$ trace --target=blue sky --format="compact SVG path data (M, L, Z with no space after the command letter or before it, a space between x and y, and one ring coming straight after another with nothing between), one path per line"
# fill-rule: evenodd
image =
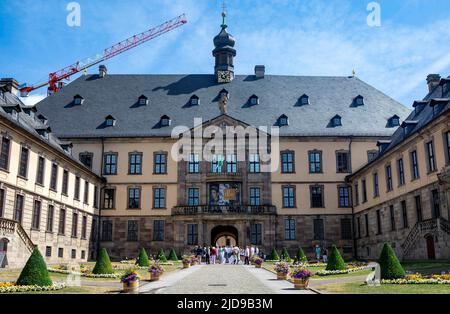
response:
M268 74L344 76L350 75L354 68L358 77L386 93L390 96L408 106L416 99L423 98L426 92L425 77L430 73L439 73L444 76L450 75L450 0L376 0L381 6L381 27L368 27L366 20L369 13L366 9L371 0L227 0L229 30L237 39L236 47L238 54L235 64L237 74L251 74L255 64L265 64ZM219 30L222 1L215 0L77 0L81 7L81 27L69 27L66 23L68 0L0 0L0 77L15 77L21 83L32 83L45 79L48 73L69 65L78 60L95 55L107 47L133 34L138 33L183 13L187 14L189 23L185 26L111 60L106 63L109 73L137 73L141 74L176 73L213 73L212 40ZM45 88L33 93L28 102L36 102L45 92ZM93 73L97 71L96 67L88 72Z

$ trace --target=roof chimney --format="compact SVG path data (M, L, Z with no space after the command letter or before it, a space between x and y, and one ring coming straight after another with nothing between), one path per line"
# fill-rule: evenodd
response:
M265 66L263 65L256 65L255 68L255 77L258 79L264 78L265 76Z
M9 92L15 95L18 95L18 91L19 85L17 81L13 78L2 78L0 81L0 89L1 87L4 91Z
M427 83L430 94L439 84L441 77L439 74L429 74L427 77Z
M105 77L107 73L107 69L105 65L100 65L99 68L99 76L100 78L104 78Z

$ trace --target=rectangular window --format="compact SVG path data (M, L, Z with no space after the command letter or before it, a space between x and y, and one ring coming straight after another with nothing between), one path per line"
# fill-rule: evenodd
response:
M140 209L140 195L141 189L139 188L129 188L128 191L128 209Z
M68 170L64 170L63 173L63 177L62 190L62 194L67 196L68 194L68 186L69 174Z
M313 223L314 231L314 240L324 240L324 223L323 219L314 219Z
M296 204L295 199L295 188L291 186L286 186L284 187L283 188L283 207L286 208L295 208Z
M357 238L360 239L362 234L361 231L361 217L357 217Z
M167 154L163 153L158 153L154 155L154 173L157 174L167 174Z
M412 178L414 180L418 179L420 177L418 160L417 153L417 151L414 151L410 153L411 166Z
M189 170L189 173L199 173L199 155L197 154L191 154L190 157L188 166Z
M389 192L393 190L392 172L392 168L391 165L387 165L389 166L386 166L386 181L387 191Z
M138 175L142 174L142 153L133 153L129 155L129 174L132 175Z
M378 197L380 196L379 189L379 180L378 173L374 173L373 176L373 189L374 189L373 193L374 197Z
M309 152L309 169L310 173L321 173L322 171L322 153L317 151L311 151L313 152Z
M379 210L376 211L377 225L377 235L378 235L382 234L382 230L381 215L381 211Z
M2 140L1 148L0 153L0 169L8 171L9 170L9 166L10 146L10 139L3 137Z
M138 221L136 220L129 220L128 222L128 226L127 241L133 242L138 241Z
M153 241L164 241L164 233L165 221L163 220L155 220L153 224Z
M368 161L369 163L376 159L378 156L378 151L368 151Z
M88 181L85 181L84 188L84 204L88 204L89 202L89 189L90 185Z
M343 186L339 187L339 207L343 208L347 208L350 207L350 188L347 186Z
M198 243L198 225L196 224L188 224L187 227L187 245L197 245Z
M250 205L253 206L260 206L261 204L261 189L258 187L254 187L250 188Z
M94 200L93 207L97 209L98 209L98 186L95 185L94 188Z
M445 144L446 148L445 149L447 156L447 163L450 164L450 131L446 133L445 134Z
M75 179L75 185L74 198L75 200L79 200L80 198L80 181L81 181L80 177L77 176Z
M58 165L56 164L52 164L51 173L50 189L54 191L58 190L57 189L57 185L58 169Z
M262 245L262 224L254 223L252 223L251 226L251 244L256 245Z
M285 240L289 241L293 241L296 240L296 223L295 219L285 219Z
M188 191L188 205L191 206L198 206L200 205L199 196L199 189L197 188L189 188Z
M115 207L115 189L111 188L105 188L103 191L103 208L106 209L114 209Z
M73 213L72 216L72 235L71 233L72 238L76 238L78 235L78 215L77 213Z
M116 175L117 173L117 156L119 156L115 153L109 153L104 155L104 172L103 170L104 175Z
M154 191L154 197L153 208L156 209L165 209L166 207L166 190L163 188L155 188Z
M101 237L102 241L112 241L113 222L109 220L106 220L102 221L102 235Z
M324 207L323 196L323 186L312 186L310 187L311 199L311 208L322 208Z
M47 220L46 228L46 232L52 233L53 232L54 214L54 206L52 205L48 205Z
M37 172L36 179L36 183L40 185L44 185L45 167L45 158L41 156L39 156L38 159Z
M401 204L402 210L403 224L403 228L407 228L409 227L409 223L407 210L407 206L406 201L402 201Z
M352 233L352 220L348 218L344 218L342 219L341 220L341 238L344 240L350 240L353 238Z
M59 236L60 235L65 235L65 231L66 217L66 210L62 208L60 210L59 220L58 231Z
M80 162L88 168L92 170L93 162L93 154L91 153L81 153L80 152L79 157Z
M435 157L433 141L429 141L431 142L426 143L426 150L428 165L428 170L429 172L433 172L437 170Z
M355 205L359 205L359 185L357 184L354 185L355 195Z
M292 152L282 152L281 157L282 167L281 172L284 173L293 173L295 172L294 161L294 153Z
M249 159L249 172L252 173L260 173L260 158L259 154L250 154Z
M59 258L63 258L63 254L64 250L63 248L58 248L58 256Z
M227 173L237 173L237 156L234 154L230 154L232 155L227 155Z
M5 209L5 191L4 189L0 189L0 218L2 218L4 217Z
M224 159L222 155L215 155L213 156L211 172L214 173L222 173L223 167L223 163Z
M87 239L87 216L83 216L82 218L82 222L81 237L83 239Z
M432 199L433 213L433 218L439 218L441 217L440 204L440 197L439 192L437 189L433 189L435 190L432 190Z
M40 226L41 212L41 202L35 199L34 204L32 218L32 229L37 230L39 230Z
M86 259L86 251L82 250L81 253L81 259L84 260Z
M336 153L337 169L337 173L350 173L350 153L348 152L338 152Z
M367 198L367 189L366 180L364 180L366 179L362 180L362 191L363 203L366 203L368 199Z
M23 215L24 197L23 195L16 195L15 209L14 212L14 220L22 224Z
M98 230L97 219L95 218L94 217L92 221L91 232L91 238L93 242L96 242L98 237Z
M46 246L45 256L47 257L51 257L52 253L52 248L50 246Z
M401 186L405 185L405 181L404 164L403 159L400 159L397 161L398 173L399 186Z
M25 148L27 147L22 147L21 150L19 168L19 176L25 178L27 178L28 165L29 153L29 149Z
M365 236L368 237L369 235L369 218L368 214L365 214Z
M76 259L76 251L77 250L73 249L71 251L71 257L72 259Z
M419 195L415 196L415 202L416 212L417 222L422 222L423 220L422 208L421 197L422 196Z
M396 230L396 222L395 213L395 209L393 205L390 205L390 214L391 226L391 230L394 231Z

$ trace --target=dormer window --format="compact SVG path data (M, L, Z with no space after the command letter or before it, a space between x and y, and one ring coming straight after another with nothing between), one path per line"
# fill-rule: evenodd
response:
M65 142L60 144L61 148L68 154L71 155L72 153L73 144L70 142Z
M48 120L44 115L40 114L37 116L37 117L39 121L45 125L47 125L48 121Z
M380 154L384 152L389 146L391 143L391 141L389 140L381 140L377 142L377 146L379 147L379 152Z
M450 100L450 99L431 99L430 101L430 105L433 109L433 115L435 116L441 112Z
M250 98L249 102L251 106L254 106L259 104L259 100L258 96L254 95L253 94Z
M18 105L12 105L8 106L3 106L4 111L10 115L13 119L17 119L18 117L19 112L21 112L22 111L20 106Z
M229 94L229 93L226 89L222 89L219 94L220 98L225 97L223 96L228 96Z
M331 123L330 121L332 127L337 127L342 126L342 120L341 116L337 115L335 116L331 119Z
M289 118L285 115L284 114L278 118L278 126L281 127L288 126L289 124Z
M74 105L82 105L84 102L84 98L82 96L78 95L77 95L73 97L75 98L74 99L73 101Z
M167 115L163 115L165 116L162 116L160 121L161 127L167 127L171 125L171 120Z
M404 121L401 126L404 130L404 134L405 136L411 133L417 125L418 123L418 121L406 120L408 121Z
M138 100L140 106L144 106L148 105L148 99L145 95L141 95Z
M300 107L301 106L310 105L309 96L305 94L301 96L299 100Z
M400 126L400 118L396 115L395 115L389 119L388 122L388 127L393 128L391 127L396 127Z
M41 137L47 140L49 139L49 135L51 132L51 128L47 127L49 128L42 128L36 129L36 130Z
M109 127L115 126L116 122L116 119L112 116L110 115L105 118L105 124L108 128Z
M194 95L190 98L190 105L192 106L196 106L200 104L200 100L198 96Z
M429 101L415 101L413 105L413 106L415 109L415 116L416 116L427 106L428 102Z
M37 111L36 107L34 106L32 107L24 107L23 110L25 113L33 119L35 118L35 114Z
M363 96L359 95L354 99L353 104L355 107L362 106L364 106L365 105L364 98Z

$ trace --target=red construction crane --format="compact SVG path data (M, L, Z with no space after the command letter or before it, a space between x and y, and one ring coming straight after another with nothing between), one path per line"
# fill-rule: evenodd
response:
M48 81L35 84L30 86L24 85L20 86L20 92L22 97L27 97L29 93L35 90L48 85L48 94L57 93L62 86L62 80L66 79L99 63L112 58L124 52L175 29L187 23L185 13L154 28L133 36L110 47L104 50L102 54L82 61L79 61L67 67L55 72L49 73Z

